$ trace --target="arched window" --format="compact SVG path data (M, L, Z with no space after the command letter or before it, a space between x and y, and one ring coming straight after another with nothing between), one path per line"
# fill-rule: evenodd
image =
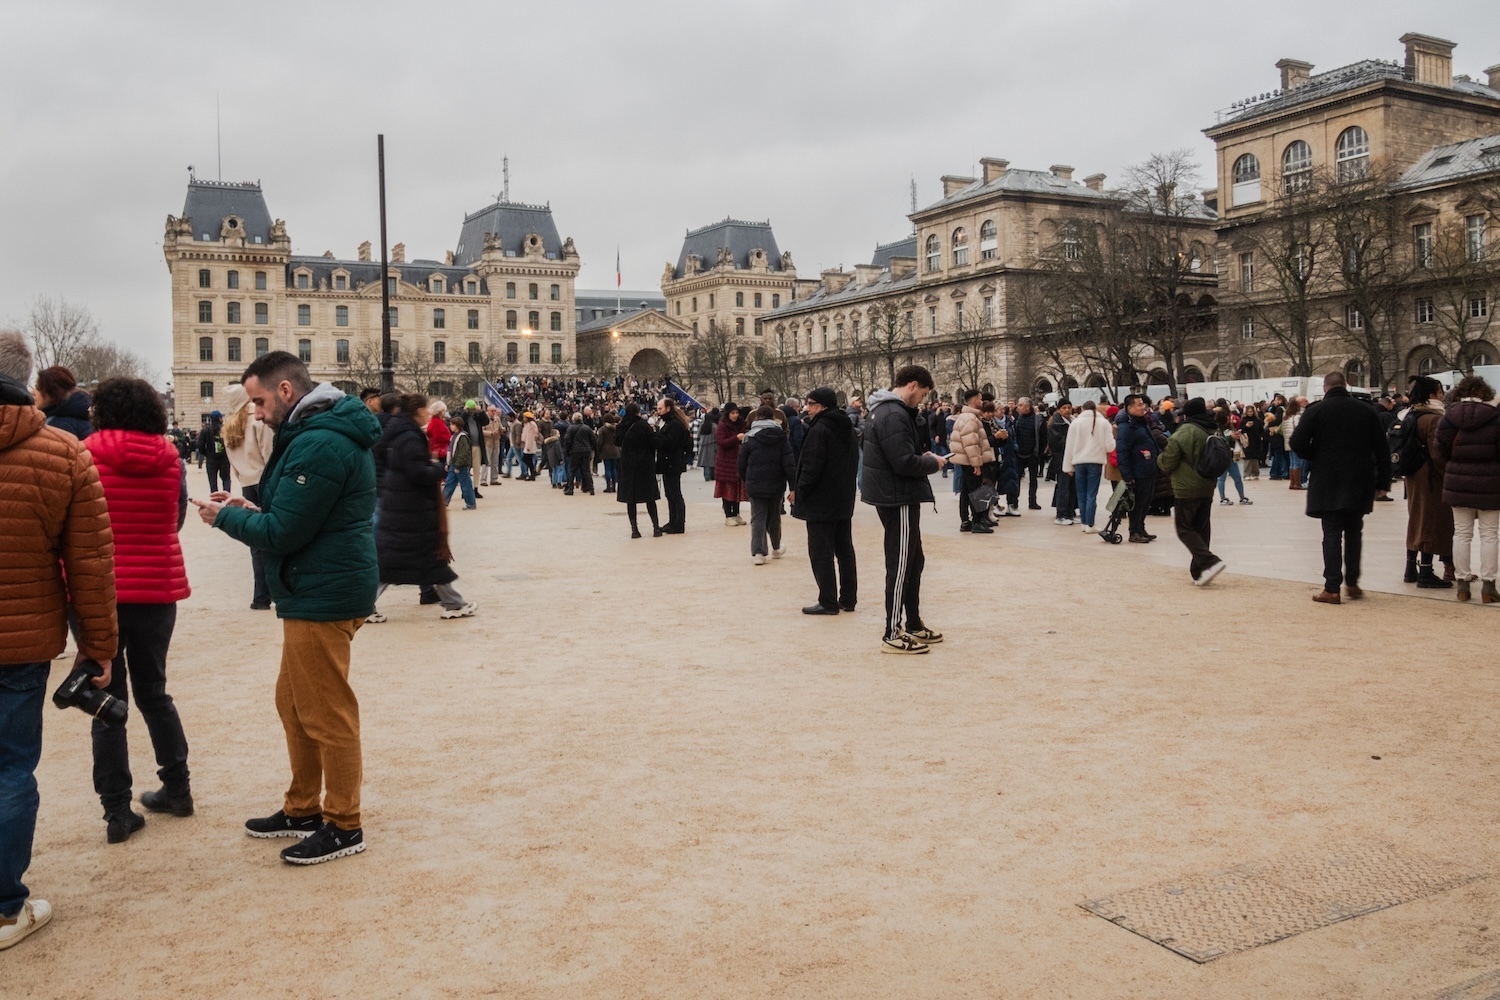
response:
M1351 385L1358 387L1365 385L1366 371L1365 363L1359 359L1351 359L1344 367L1347 382Z
M925 244L926 268L930 273L941 269L941 244L938 236L934 234L928 237Z
M966 232L963 228L956 228L952 236L953 260L954 266L963 266L968 264L968 238Z
M1259 378L1259 372L1258 367L1254 361L1248 360L1240 363L1236 369L1236 379L1241 380L1255 380Z
M255 343L255 358L258 359L263 357L269 353L269 342L268 338L256 338Z
M1232 205L1237 206L1261 201L1260 179L1261 175L1258 158L1252 154L1246 153L1235 160L1232 169Z
M1033 389L1033 395L1039 397L1043 396L1052 391L1052 385L1050 381L1044 378L1036 380Z
M1425 376L1429 376L1440 370L1441 366L1440 361L1435 355L1427 355L1420 360L1417 369L1418 374Z
M1085 380L1085 386L1089 388L1105 388L1108 384L1103 376L1096 374L1089 374Z
M1205 381L1204 373L1195 366L1187 366L1183 372L1183 381L1190 384L1201 383Z
M996 259L998 250L997 229L994 220L985 220L980 226L980 242L981 260L991 260Z
M1338 181L1343 182L1360 179L1367 175L1369 164L1369 139L1365 130L1357 126L1353 126L1341 132L1336 141L1336 174Z
M1305 190L1310 186L1312 166L1312 149L1308 143L1300 139L1291 143L1285 148L1282 158L1282 177L1284 192L1296 192Z
M1478 366L1489 366L1495 364L1495 354L1489 345L1480 342L1471 345L1467 353L1467 366L1471 368Z
M528 311L527 329L534 332L540 330L540 315L539 311Z

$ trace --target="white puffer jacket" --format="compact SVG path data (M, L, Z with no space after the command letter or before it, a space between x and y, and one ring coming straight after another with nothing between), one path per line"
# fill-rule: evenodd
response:
M1077 464L1106 464L1109 451L1114 450L1114 431L1111 422L1095 410L1080 413L1069 427L1062 469L1066 473L1072 473Z

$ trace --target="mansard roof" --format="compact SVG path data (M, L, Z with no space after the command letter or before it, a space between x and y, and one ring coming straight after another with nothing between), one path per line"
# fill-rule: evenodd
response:
M686 233L673 278L683 278L686 273L687 258L692 255L699 257L705 268L712 268L717 264L719 250L727 248L732 256L735 269L748 269L751 265L751 253L758 248L765 252L768 270L775 272L782 271L781 255L769 222L749 222L727 218L722 221Z
M918 245L917 236L913 234L903 239L885 244L877 244L870 264L884 268L888 267L891 257L899 257L916 258Z
M1041 194L1099 201L1118 201L1120 195L1091 188L1080 182L1060 177L1050 171L1011 168L987 184L979 180L914 213L914 217L940 208L944 208L975 199L998 194L1036 195Z
M918 289L919 277L915 270L898 278L893 277L892 272L887 268L871 280L864 283L851 282L839 291L831 292L821 285L811 293L788 302L777 308L763 313L760 318L763 326L778 319L845 305L852 305L868 299L876 299Z
M1500 172L1500 134L1493 134L1432 148L1412 165L1392 187L1395 191L1409 190L1470 177Z
M485 234L492 234L500 239L505 256L525 256L524 241L533 231L542 237L544 255L549 259L561 259L562 241L552 217L550 206L498 201L491 205L465 216L455 253L455 263L462 265L478 263L483 250Z
M271 243L272 219L267 209L259 182L226 182L195 179L190 179L182 216L192 220L194 237L199 240L220 238L223 220L230 215L240 218L248 243Z
M381 276L380 261L344 260L323 256L291 255L286 268L287 275L305 269L311 272L314 284L319 285L321 290L328 290L331 286L329 279L335 271L342 271L348 274L354 288L379 281ZM398 273L400 280L412 285L423 286L432 274L441 274L451 285L476 277L472 268L419 259L389 265L390 271ZM479 294L488 294L487 282L480 278Z
M1398 62L1376 59L1366 59L1309 76L1297 86L1283 91L1274 91L1242 100L1220 115L1216 126L1241 123L1357 89L1386 80L1411 82L1411 72ZM1451 90L1464 95L1500 99L1500 91L1463 76L1453 77Z

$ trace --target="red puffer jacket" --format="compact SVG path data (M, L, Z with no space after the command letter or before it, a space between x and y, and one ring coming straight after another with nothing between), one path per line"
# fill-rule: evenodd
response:
M181 462L174 447L162 437L139 431L108 429L93 432L84 442L98 470L114 534L116 599L121 604L171 604L189 597L190 591L178 535Z

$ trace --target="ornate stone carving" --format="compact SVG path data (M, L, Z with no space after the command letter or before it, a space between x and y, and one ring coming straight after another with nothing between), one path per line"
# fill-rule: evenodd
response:
M786 251L781 254L781 269L789 271L794 269L792 258L790 251Z
M273 243L289 243L289 238L284 220L276 219L273 222L270 232L270 238Z
M561 253L564 258L576 258L578 255L573 239L569 237L564 240Z

